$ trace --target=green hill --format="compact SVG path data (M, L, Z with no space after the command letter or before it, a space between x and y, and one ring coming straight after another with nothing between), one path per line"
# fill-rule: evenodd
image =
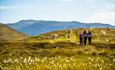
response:
M78 29L64 30L51 32L43 34L36 36L29 37L26 39L22 40L18 42L2 43L1 47L0 48L0 69L7 70L5 69L23 70L60 70L58 69L65 70L115 70L115 29L105 28L92 28L90 29ZM92 41L92 45L88 45L82 46L79 45L79 33L84 30L91 30L91 31L93 35Z
M4 42L2 43L7 42L13 42L11 41L15 42L27 37L26 35L20 32L15 31L17 30L12 29L9 27L5 25L0 23L0 42Z
M86 31L90 30L92 32L93 36L92 41L93 39L93 43L115 43L115 29L107 28L84 28L86 29L80 28L82 29L77 29L63 30L51 32L39 35L40 36L34 36L28 39L28 41L35 42L39 42L43 41L44 43L44 41L52 43L63 41L64 42L70 41L71 42L79 42L79 35L82 31L83 33L83 30L88 30ZM70 38L68 38L69 35Z

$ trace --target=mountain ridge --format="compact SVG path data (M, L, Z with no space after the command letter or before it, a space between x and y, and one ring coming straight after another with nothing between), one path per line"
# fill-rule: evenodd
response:
M107 28L107 27L111 28L115 28L115 26L113 26L108 24L96 23L84 23L76 21L52 21L38 20L22 20L18 22L17 22L13 24L14 23L10 24L12 23L7 24L8 26L12 28L17 30L18 31L23 32L29 35L36 35L48 32L53 31L62 30L66 29L79 28Z

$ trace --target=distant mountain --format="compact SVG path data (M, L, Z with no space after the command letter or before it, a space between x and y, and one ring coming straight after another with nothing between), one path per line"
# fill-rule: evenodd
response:
M23 32L29 35L36 35L48 32L53 31L61 30L65 29L78 28L107 28L107 27L111 28L115 28L115 26L110 25L108 24L94 23L83 23L75 21L67 21L69 22L61 21L49 21L35 20L24 20L14 23L10 24L12 23L7 24L8 26L17 30L18 31Z
M26 35L20 32L18 32L15 30L5 25L0 23L0 42L9 42L21 40L21 39L26 37Z

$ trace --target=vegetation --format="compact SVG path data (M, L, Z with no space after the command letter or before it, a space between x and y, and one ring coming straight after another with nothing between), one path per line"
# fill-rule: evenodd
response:
M79 33L84 30L84 29L75 29L58 31L51 32L44 34L39 35L37 36L29 37L29 38L17 41L9 42L0 42L1 47L0 48L0 69L3 70L115 70L115 29L103 28L91 28L91 33L92 31L93 35L92 45L80 46L79 43ZM86 30L90 30L89 29L85 29ZM69 39L68 37L69 35ZM69 31L71 32L68 32Z
M17 30L12 29L9 27L5 25L0 23L0 42L4 42L2 43L7 42L12 42L13 40L13 42L21 40L28 37L27 36L27 35L23 33L19 32L15 31Z

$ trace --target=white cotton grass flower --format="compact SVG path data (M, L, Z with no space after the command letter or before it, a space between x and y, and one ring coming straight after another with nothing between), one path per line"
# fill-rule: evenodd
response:
M106 39L107 42L110 42L108 41L110 40Z
M70 60L66 60L64 61L68 63L69 61Z
M101 62L104 63L103 59Z
M49 61L50 64L54 64L54 60L53 59L50 63Z
M59 59L62 57L58 56Z
M28 61L32 60L31 59L31 57L29 55Z
M93 61L93 59L90 60Z
M102 70L101 66L100 69L101 70Z
M44 63L44 60L41 60L42 63Z
M98 64L94 64L94 67L98 67Z
M12 56L12 53L10 53L10 56Z
M24 59L24 63L27 63L27 59L25 57Z
M88 63L91 65L91 62Z
M36 57L35 56L35 61L40 61L40 59Z
M115 59L113 59L114 64L115 63Z
M46 60L49 58L46 57L42 59Z
M3 63L7 63L7 60L5 59L4 58Z
M23 59L23 57L20 57L20 59Z
M10 58L8 58L9 62L12 62L12 59Z
M14 59L14 63L19 63L19 60L18 59Z
M106 32L102 30L101 29L101 33L103 33L103 35L106 35Z

